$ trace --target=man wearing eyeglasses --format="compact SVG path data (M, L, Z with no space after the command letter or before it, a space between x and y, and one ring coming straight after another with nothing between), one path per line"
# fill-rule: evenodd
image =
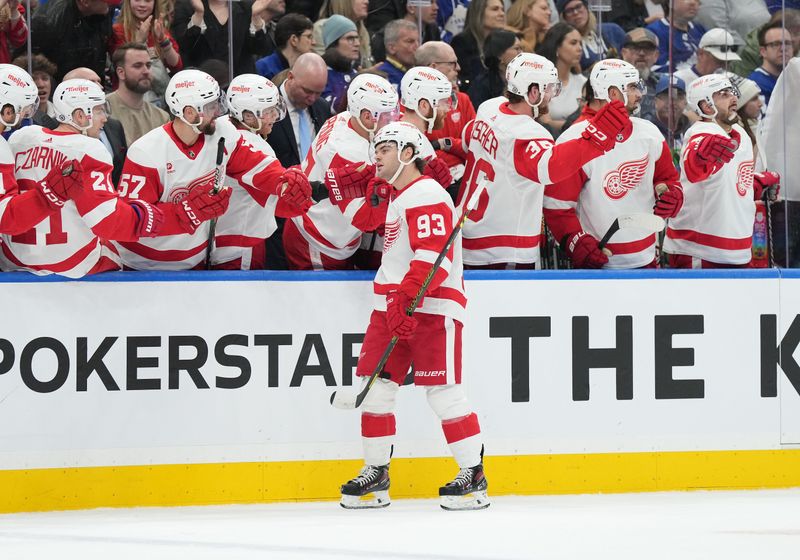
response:
M791 33L787 29L783 29L780 20L766 25L759 30L758 37L758 42L760 46L760 54L762 58L762 64L749 75L749 79L754 80L761 90L764 104L768 104L778 78L788 60L792 57L793 45Z
M674 75L685 83L687 87L697 78L722 71L727 67L729 63L742 61L737 52L738 46L733 44L735 39L729 32L721 28L715 28L708 31L702 36L697 53L697 62L690 67L676 71Z
M275 29L276 51L271 54L256 61L256 72L262 76L271 79L280 72L286 69L292 68L298 57L307 52L311 52L315 44L313 36L313 24L309 18L300 14L290 13L281 18Z

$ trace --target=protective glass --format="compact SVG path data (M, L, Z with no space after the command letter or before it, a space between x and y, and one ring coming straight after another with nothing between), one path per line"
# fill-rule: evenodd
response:
M277 105L267 109L262 113L262 120L272 125L286 117L287 111L285 103L282 96L279 96Z
M627 92L630 93L637 90L643 94L646 90L646 86L641 79L631 83L626 86Z
M556 81L558 82L553 82L546 85L544 90L546 95L549 94L551 98L556 97L560 95L563 89L561 81Z
M739 98L740 94L738 88L732 85L731 87L720 90L714 93L714 98L717 99L719 98L724 99L730 98L731 96Z
M458 105L458 100L457 96L455 92L451 92L449 97L438 101L437 106L444 108L448 112L456 109Z
M19 118L20 120L24 119L28 119L32 117L37 111L39 106L39 100L37 97L34 102L22 108L19 113Z
M92 118L102 116L109 117L111 113L109 104L106 102L96 106L92 108Z
M224 96L220 96L219 98L208 102L202 106L200 113L205 117L211 119L227 114L228 110L227 103Z
M387 111L382 112L377 114L376 119L376 132L386 125L395 122L399 121L402 114L400 110L399 106L395 106L395 107Z

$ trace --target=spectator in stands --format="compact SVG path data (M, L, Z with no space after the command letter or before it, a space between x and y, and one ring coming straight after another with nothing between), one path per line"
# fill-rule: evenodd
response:
M549 0L516 0L509 9L507 21L509 26L519 31L523 36L521 40L523 52L532 53L544 37L551 24L550 21L552 13L550 7ZM486 55L484 51L484 65Z
M687 88L697 78L724 70L730 62L742 60L736 53L738 46L733 44L733 35L721 28L715 28L706 32L701 39L696 55L697 59L696 63L691 66L676 71L675 75L683 80Z
M556 5L562 20L577 29L581 35L582 54L580 64L581 70L586 70L595 62L602 59L617 57L625 39L625 32L620 26L614 23L603 23L599 30L595 15L588 10L587 0L557 0Z
M633 29L643 27L662 16L653 16L649 13L647 3L643 0L630 0L628 1L612 2L612 6L610 11L603 14L603 20L615 23L627 32Z
M740 49L739 53L742 60L729 66L729 70L741 76L749 76L755 69L761 65L762 61L760 54L760 45L758 39L758 33L762 27L756 27L747 35L744 48ZM793 44L793 53L797 54L800 50L800 10L787 9L773 14L767 23L781 22L785 22L785 28L789 31L792 36Z
M730 32L734 39L734 44L741 45L750 31L764 24L769 20L770 16L763 0L752 1L732 0L702 0L695 21L708 29L720 27Z
M267 47L264 51L255 53L255 58L258 59L270 54L276 50L275 35L277 24L276 20L280 20L286 13L286 4L285 0L270 0L262 14L265 21L265 31L267 38Z
M322 96L330 105L333 113L339 113L346 109L347 102L346 93L350 83L357 73L357 66L360 61L360 46L357 28L353 22L343 16L335 14L326 20L323 30L323 40L326 45L326 49L323 58L328 67L328 76L327 83Z
M739 90L737 112L740 124L748 135L753 145L754 157L758 158L758 147L756 137L759 132L759 127L762 116L764 105L761 98L761 92L759 86L752 80L744 78L732 73L726 74L731 82Z
M419 46L419 33L416 24L407 20L401 19L390 22L384 30L384 43L386 51L386 60L374 68L380 72L385 72L388 80L395 87L399 93L401 80L406 71L414 65L414 55Z
M635 28L628 32L621 51L622 59L631 64L637 69L646 89L643 93L639 117L650 120L654 113L654 100L660 74L652 72L651 68L655 63L658 57L658 38L650 31L644 28Z
M358 30L361 58L361 66L366 67L371 66L373 62L370 44L370 36L364 23L368 14L369 0L325 0L319 12L319 18L314 24L315 53L322 55L325 49L322 33L325 20L335 14L343 16L355 23Z
M758 85L762 93L764 104L768 104L778 78L788 61L792 56L793 43L791 33L787 30L782 28L780 21L767 24L760 29L758 35L758 40L760 47L760 54L762 58L762 64L747 77Z
M437 41L441 41L441 36L440 31L436 23L436 16L438 12L438 7L437 0L430 0L430 7L427 6L421 9L422 21L423 26L422 35L422 42ZM386 58L386 54L384 38L384 29L382 28L372 36L371 42L371 46L373 58L376 62L383 62ZM418 23L418 8L403 0L406 7L404 19L416 24Z
M287 13L297 13L306 16L312 21L318 17L319 11L323 3L323 0L286 0L285 4Z
M64 74L77 67L87 66L100 76L105 76L106 63L112 30L113 12L105 0L50 0L35 11L31 21L31 39L33 52L43 54L57 66L56 83L62 81Z
M233 13L228 13L228 0L177 0L171 32L180 45L184 66L198 66L208 59L229 60L228 26L233 25L233 74L251 73L255 71L254 56L262 56L268 51L269 43L266 32L265 14L269 5L272 0L256 0L252 3L246 2L233 2Z
M9 63L11 60L11 50L9 47L17 48L25 45L28 37L28 30L24 19L21 15L21 8L19 0L0 0L0 63Z
M703 26L693 22L698 12L700 0L674 0L672 18L674 27L670 28L669 0L662 0L661 4L664 9L665 17L648 25L647 28L658 36L660 52L656 70L662 72L668 71L669 45L669 38L671 33L673 44L672 51L673 71L690 66L696 62L696 52L699 47L699 42L706 30Z
M478 107L486 100L503 95L506 85L505 71L508 64L513 58L523 50L521 41L517 33L503 29L494 29L488 35L483 47L485 71L475 78L468 92L470 98L474 107Z
M562 88L560 95L551 99L548 106L548 112L540 115L539 121L558 133L562 129L567 118L581 108L583 97L583 87L587 80L582 74L575 73L574 69L578 68L583 52L581 35L574 27L566 23L561 22L554 25L547 33L543 42L537 50L537 54L555 62Z
M657 85L654 106L654 113L647 119L657 126L665 139L672 141L673 154L678 153L683 145L683 137L685 132L692 123L685 113L687 105L686 92L686 85L681 79L673 75L671 80L669 74L662 74ZM670 110L672 114L672 129L671 134L669 129L670 119ZM672 102L670 105L669 92L670 87L672 91Z
M116 91L106 96L106 100L111 110L111 116L120 121L123 126L128 146L148 132L170 121L169 114L145 100L145 96L152 88L151 70L152 62L147 47L142 43L126 43L116 50L112 57L112 64L120 86Z
M288 13L278 21L275 31L276 50L271 54L256 61L256 73L270 79L283 70L291 68L298 57L307 52L311 52L315 45L313 35L313 24L310 19L303 15L295 13Z
M54 86L54 77L57 71L57 67L44 56L40 54L33 55L31 67L31 75L37 88L39 103L38 108L32 119L33 123L48 128L53 129L57 127L59 123L55 119L55 111L53 105L50 101L50 96ZM27 56L23 55L14 59L11 63L27 71L28 67L28 60Z
M464 30L453 38L451 43L461 65L460 77L462 90L468 91L472 81L485 70L481 60L483 56L483 45L488 34L494 29L504 28L506 24L503 0L472 0L467 10Z

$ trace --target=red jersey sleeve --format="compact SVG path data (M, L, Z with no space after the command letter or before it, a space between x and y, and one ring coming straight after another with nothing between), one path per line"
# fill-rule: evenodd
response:
M671 152L666 142L663 142L661 152L655 164L653 183L655 184L663 183L669 186L675 186L681 189L679 174L673 162Z
M35 188L20 192L15 177L13 164L0 164L0 233L14 235L24 233L49 216L54 211L45 201L41 193Z
M259 150L252 144L240 135L232 152L227 162L226 172L228 176L239 182L243 186L252 187L268 194L279 194L279 180L285 170L278 160Z
M553 184L561 181L574 174L576 170L597 157L603 155L603 151L592 143L582 138L578 138L557 144L547 137L538 139L519 139L515 141L514 150L515 167L519 174L543 185Z

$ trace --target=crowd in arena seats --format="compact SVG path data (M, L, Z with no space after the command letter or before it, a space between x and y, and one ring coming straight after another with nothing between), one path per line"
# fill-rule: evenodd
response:
M30 122L53 130L59 126L51 97L60 83L77 75L99 83L107 95L109 118L96 135L110 153L114 166L112 178L117 189L127 148L150 131L176 119L164 97L171 75L193 67L212 75L224 90L237 75L257 74L277 85L287 112L264 136L283 167L304 166L313 142L330 118L347 111L348 88L358 74L371 73L385 77L400 95L403 78L415 65L436 69L451 81L457 103L428 136L452 172L454 197L467 162L465 152L451 148L482 104L506 93L506 67L520 52L537 53L554 63L562 89L545 110L536 112L536 120L556 139L576 122L586 118L585 110L592 99L588 77L597 61L618 58L635 66L641 80L642 96L637 115L653 124L663 136L678 167L685 133L699 118L687 105L687 92L694 81L713 74L726 74L737 91L740 122L755 146L761 122L783 68L800 50L800 0L612 0L611 11L591 12L589 0L319 0L89 0L31 0L31 15L21 0L0 0L0 63L9 63L30 71L39 93L38 109ZM284 219L277 217L277 230L265 241L265 269L289 268L282 243ZM569 266L554 247L543 266ZM26 51L30 40L33 55L29 61Z

